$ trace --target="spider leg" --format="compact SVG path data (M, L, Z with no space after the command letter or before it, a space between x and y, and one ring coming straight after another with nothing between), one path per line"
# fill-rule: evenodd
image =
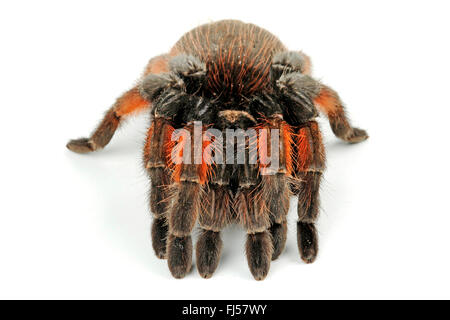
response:
M167 248L168 265L171 272L174 277L179 279L184 277L190 271L192 264L192 244L191 233L196 221L200 207L200 198L201 186L198 182L185 181L175 184L176 191L168 214L169 230L169 234Z
M307 125L299 130L297 142L297 163L296 174L298 175L299 181L297 188L298 192L298 224L297 222L298 246L302 260L308 263L312 263L316 258L318 251L318 237L315 225L319 212L319 191L322 172L325 167L325 153L321 135L316 121L310 121Z
M220 258L222 247L222 241L220 236L220 232L210 230L202 229L201 233L196 245L196 254L197 268L199 273L202 277L206 279L211 277L217 268Z
M120 124L129 114L140 111L148 107L149 103L141 97L138 88L134 87L119 98L113 107L108 110L105 116L92 135L88 138L82 138L69 141L67 148L72 151L78 153L88 153L103 148L109 143Z
M164 260L166 257L168 226L167 220L165 214L167 213L169 198L168 183L169 185L169 178L164 168L152 168L148 170L148 172L151 179L150 200L150 207L154 217L151 231L153 248L157 257Z
M273 250L271 259L276 260L285 248L287 236L287 223L286 219L289 209L289 198L291 194L290 189L290 176L293 168L292 157L292 131L289 125L278 117L268 120L266 124L263 128L268 129L268 134L271 135L276 132L279 134L279 168L273 168L277 171L270 174L261 175L261 180L260 197L265 200L265 205L270 216L271 224L269 229L272 240ZM264 171L268 168L260 165L260 170ZM272 140L267 137L267 141ZM277 131L271 131L275 128ZM260 156L264 156L261 152Z
M332 129L335 135L341 139L350 143L357 143L366 140L368 136L365 130L352 127L346 114L344 106L339 96L334 90L311 77L311 62L308 56L300 52L289 51L279 53L273 58L272 75L277 86L291 89L299 95L299 97L304 97L305 94L311 98L318 109L327 115Z
M279 53L274 57L273 62L272 69L278 73L278 76L286 72L300 72L301 74L310 75L312 70L311 60L309 56L304 53L300 51L287 51Z
M230 193L222 186L215 184L209 184L206 190L202 194L201 205L201 210L198 221L201 228L201 233L196 245L196 258L198 273L204 278L210 278L217 268L220 258L222 246L222 241L220 235L220 231L229 223L230 211Z
M270 231L272 238L273 245L273 249L272 260L276 260L284 250L287 238L287 221L285 220L280 223L273 222L271 228L270 226Z
M252 274L255 279L259 281L265 279L269 271L272 257L273 253L273 246L270 231L266 230L265 231L254 233L248 233L246 243L246 254L249 267Z
M240 222L247 230L246 251L246 255L249 268L253 276L257 280L261 280L265 279L269 271L271 262L273 255L273 246L271 234L269 230L271 223L270 214L266 202L260 191L254 188L247 188L239 191L237 195L236 206L235 210Z
M366 131L358 128L352 127L346 113L342 102L337 93L332 89L325 85L321 84L319 94L314 98L314 102L322 112L326 114L329 120L333 133L341 139L350 143L357 143L365 140L369 137Z
M205 189L209 188L208 184L211 166L207 163L202 155L207 145L203 144L198 145L189 138L193 135L195 140L195 129L193 124L189 124L183 128L182 133L178 138L178 142L169 144L167 152L171 159L165 158L170 162L172 185L171 205L168 211L167 217L169 224L169 235L167 247L168 264L172 275L176 278L182 278L189 272L192 265L192 246L191 233L197 219L201 211L207 210L207 203L214 203L204 198L208 193ZM213 254L217 259L199 267L206 267L198 271L204 276L209 276L213 272L218 261L221 242L218 234L206 233L200 238L199 251L202 260L202 248L204 244L210 240L214 242L215 252L218 254ZM214 218L212 224L203 218L200 223L205 228L216 232L222 228L215 229L214 224L219 223ZM198 159L196 155L199 145L201 152L201 163L196 163ZM206 260L211 259L211 256L206 256ZM212 192L210 195L217 194Z
M290 193L288 180L285 173L278 173L274 175L262 176L262 193L265 200L266 198L267 207L271 217L271 225L269 229L271 235L273 250L271 259L276 260L283 251L285 247L287 236L287 222L286 218L289 210L289 201Z
M98 126L89 138L85 138L75 139L68 142L67 147L70 150L77 153L89 153L104 148L111 140L115 132L121 123L131 114L143 111L149 107L150 103L142 97L139 91L139 85L137 85L126 92L116 100L115 104L106 112L106 114ZM166 54L152 59L149 63L144 74L145 75L152 73L159 73L167 71L167 59Z
M168 229L168 225L165 217L156 218L155 216L152 225L151 230L152 242L152 246L154 250L156 256L160 259L167 259L167 245Z
M153 215L154 219L151 231L153 248L157 257L161 259L165 258L166 254L168 227L166 216L168 210L170 198L169 190L169 186L171 182L170 177L167 171L168 160L166 154L166 145L170 140L173 129L169 121L163 118L155 118L152 122L151 126L148 131L147 138L144 150L144 163L151 180L150 199L150 208Z

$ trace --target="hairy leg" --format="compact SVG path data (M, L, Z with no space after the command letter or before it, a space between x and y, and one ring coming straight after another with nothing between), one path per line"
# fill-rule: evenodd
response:
M298 246L302 260L308 263L314 262L317 256L318 250L318 238L315 223L318 217L320 204L319 201L319 192L322 173L325 167L325 154L321 135L317 123L311 120L308 125L300 130L298 135L297 170L299 176L298 195L298 217L299 219L297 224Z
M220 258L222 247L222 241L220 236L220 232L214 232L216 231L202 229L201 233L196 245L196 258L198 271L201 276L206 279L211 277L217 268Z
M278 118L267 120L266 129L277 129L279 133L279 165L275 174L261 175L261 184L259 196L263 201L271 220L271 225L269 229L272 239L273 251L272 260L276 260L285 248L287 236L287 228L286 217L288 213L290 204L289 200L291 193L289 179L293 170L292 151L292 145L293 133L289 125L284 121ZM260 170L265 170L264 165Z
M179 279L184 277L190 270L192 266L192 244L191 233L197 219L200 206L199 196L201 191L201 185L195 182L182 181L175 186L176 190L168 215L169 229L169 236L167 246L167 251L168 265L171 272L174 277Z
M150 103L143 98L139 91L139 85L137 85L126 92L116 100L115 104L109 109L101 122L93 133L89 138L83 138L71 140L67 145L67 148L72 151L78 153L89 153L104 148L111 140L120 123L131 114L142 111L149 107ZM163 55L151 59L145 71L144 75L147 75L151 73L157 73L166 72L168 69L168 60L167 55Z
M269 272L270 267L270 263L272 259L273 253L273 247L272 238L270 232L267 230L265 231L247 235L246 248L246 252L248 264L251 272L253 276L256 280L264 280Z
M174 236L173 234L169 234L168 243L168 263L169 269L173 277L177 279L181 279L185 277L190 271L192 266L192 240L190 235L186 236Z
M166 219L163 217L159 218L154 218L152 225L151 231L152 241L152 246L154 250L156 256L160 259L165 259L166 257L167 240L168 234L168 225Z
M166 258L166 254L168 231L168 224L166 216L169 206L170 197L169 190L169 186L171 183L170 176L167 169L167 162L165 146L170 139L173 129L169 121L163 118L155 118L152 122L151 127L149 128L146 142L144 150L144 164L151 180L150 201L150 208L154 218L152 229L152 243L156 256L161 259Z
M161 259L166 258L167 239L168 231L168 223L166 217L170 198L168 191L168 185L169 183L167 174L163 168L153 168L148 170L151 179L150 202L151 211L154 217L153 223L151 231L153 248L157 257Z
M274 56L272 68L274 71L278 71L279 75L286 72L299 72L302 74L310 75L312 70L311 60L309 56L304 53L300 51L289 51L285 52L279 53Z
M329 119L330 125L334 134L341 139L350 143L357 143L366 140L368 137L367 131L361 129L352 127L346 114L344 106L338 94L332 89L322 84L321 85L320 92L314 100L314 103L318 105L319 109L325 113Z
M291 194L289 188L289 184L285 173L277 173L279 174L264 176L261 178L263 183L262 190L262 196L266 202L267 208L270 213L272 223L269 229L272 239L273 251L272 260L276 260L283 251L285 247L287 236L287 224L286 219L289 209L289 198Z
M229 223L230 211L230 191L219 185L213 184L209 184L202 194L201 199L201 209L198 220L201 228L201 233L196 246L196 250L197 268L200 275L204 278L210 278L217 268L220 258L222 246L222 241L220 237L220 231Z
M272 237L273 247L273 249L272 260L276 260L281 254L284 250L287 238L287 221L285 220L284 222L278 223L274 222L270 228L270 232Z
M334 90L311 77L311 62L308 56L301 52L289 51L279 53L274 57L272 66L273 76L276 84L284 87L288 87L301 97L306 93L313 101L318 108L327 115L332 129L335 135L341 139L350 143L358 143L368 138L367 132L361 129L352 127L346 114L344 106L339 96ZM283 77L282 83L278 83Z
M109 143L120 124L126 116L134 112L137 112L144 109L149 106L149 103L141 97L138 88L136 87L128 91L118 99L113 107L107 111L105 116L90 138L83 138L69 141L67 148L72 151L78 153L87 153L101 149Z
M307 263L311 263L315 261L318 253L318 237L315 225L319 211L319 188L322 173L318 172L308 172L303 175L300 189L298 207L298 215L299 219L297 225L298 247L302 260Z
M265 279L269 271L271 262L273 255L273 246L272 237L269 230L271 223L271 218L266 199L262 196L262 192L256 188L247 188L239 191L236 204L236 213L241 224L247 229L246 254L249 268L253 276L257 280L261 280Z

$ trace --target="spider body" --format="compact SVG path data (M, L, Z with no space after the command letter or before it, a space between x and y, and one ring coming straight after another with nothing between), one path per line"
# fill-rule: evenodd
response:
M84 154L105 147L122 121L131 113L151 109L151 122L144 150L144 163L151 180L150 205L154 218L152 229L153 247L158 258L167 258L170 271L176 279L184 277L191 269L193 249L191 235L196 222L201 227L201 233L196 245L197 268L203 277L210 278L218 265L222 244L219 232L230 223L240 223L247 232L246 251L249 267L256 280L263 280L268 273L271 261L277 258L284 249L287 229L286 219L290 196L298 195L298 244L301 257L307 263L314 262L318 251L318 242L315 224L319 209L319 191L320 181L325 165L325 156L320 131L315 120L319 109L327 115L334 133L340 138L351 143L360 142L367 138L365 131L350 126L342 104L336 92L311 77L311 65L309 57L300 52L288 51L274 35L254 25L231 20L202 25L185 34L168 53L151 59L138 84L117 100L91 137L69 141L68 149Z

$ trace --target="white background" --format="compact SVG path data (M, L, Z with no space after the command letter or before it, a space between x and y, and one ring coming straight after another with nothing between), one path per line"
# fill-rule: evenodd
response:
M448 203L449 62L450 50L448 38L450 6L447 1L221 1L128 1L2 1L0 5L0 94L1 125L0 208L0 298L70 298L207 299L420 298L449 298L449 274L450 212ZM165 262L154 257L149 236L151 220L147 205L148 181L141 164L141 152L149 119L145 116L130 120L104 151L84 156L71 153L64 148L68 139L88 135L118 95L132 86L151 57L166 52L183 33L200 24L224 18L234 18L257 24L273 32L292 50L303 50L312 57L315 76L338 91L346 104L354 124L368 130L371 139L361 144L348 146L333 136L325 119L321 119L328 156L328 167L322 189L322 213L319 221L320 255L315 264L305 265L299 259L295 236L296 203L293 199L289 220L290 231L286 251L272 266L268 278L262 282L253 281L244 256L245 232L237 227L225 229L223 258L212 280L203 280L195 269L183 280L173 280Z

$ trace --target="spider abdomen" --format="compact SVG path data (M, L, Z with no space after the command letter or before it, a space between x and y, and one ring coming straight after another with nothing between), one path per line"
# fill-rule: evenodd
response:
M170 55L187 54L197 57L206 64L208 72L206 81L205 92L213 96L219 96L225 99L247 96L268 86L270 69L273 56L278 52L287 50L275 35L255 25L233 20L226 20L215 23L209 24L198 27L185 34L175 45Z

